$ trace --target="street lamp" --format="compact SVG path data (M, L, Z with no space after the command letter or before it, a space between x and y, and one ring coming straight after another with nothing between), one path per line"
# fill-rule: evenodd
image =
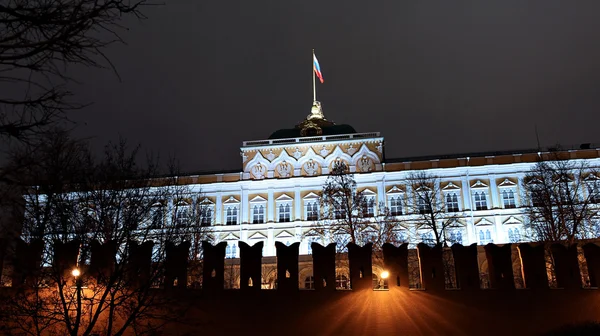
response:
M387 279L389 276L389 272L384 270L380 275L381 278L383 279Z
M80 270L78 268L74 268L71 273L75 278L79 277L80 275Z

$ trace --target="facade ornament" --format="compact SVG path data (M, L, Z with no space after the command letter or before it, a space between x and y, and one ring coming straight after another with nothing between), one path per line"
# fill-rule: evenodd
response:
M353 144L350 144L350 145L347 151L350 156L352 156L356 151L356 147L355 149Z
M359 167L361 172L368 172L372 171L372 169L373 163L371 159L365 156L364 156L358 161L358 165Z
M302 152L298 149L300 148L296 147L294 153L293 152L293 157L296 159L300 159L298 158L302 157Z
M252 167L252 173L255 179L264 179L265 177L266 170L264 165L260 164L258 164Z
M285 161L282 161L276 168L276 169L280 177L290 177L292 168L290 164Z
M320 151L320 155L324 157L324 158L329 154L329 150L327 150L325 145L323 145L321 150Z
M308 176L313 176L317 174L318 172L318 166L311 158L311 160L305 163L304 168L305 171Z
M380 141L376 148L379 153L382 154L383 152L383 143L381 142Z
M275 159L275 154L274 154L272 149L269 149L269 153L266 156L266 157L269 161L273 161L274 157Z
M322 110L321 103L318 101L314 101L313 105L311 109L311 114L307 116L307 120L316 119L324 119L324 116Z
M242 158L242 163L244 163L248 160L248 156L244 153L246 152L241 152L240 154Z

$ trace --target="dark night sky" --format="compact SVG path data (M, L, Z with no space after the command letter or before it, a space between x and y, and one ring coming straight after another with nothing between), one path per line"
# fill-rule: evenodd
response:
M84 83L76 89L80 101L92 101L94 105L71 116L79 124L77 135L95 137L97 143L103 143L122 134L131 142L142 144L144 149L178 156L186 171L238 169L241 165L239 147L244 140L266 139L275 129L292 127L309 113L312 101L311 48L315 48L326 80L317 93L329 120L353 125L359 132L378 131L386 138L386 156L392 157L531 148L537 146L533 125L537 124L542 145L600 142L597 132L600 116L600 1L517 0L345 1L288 0L284 1L242 0L168 0L165 6L147 8L148 20L127 22L131 30L123 35L129 45L111 47L108 53L122 76L121 83L112 72L87 69L78 70L77 76Z

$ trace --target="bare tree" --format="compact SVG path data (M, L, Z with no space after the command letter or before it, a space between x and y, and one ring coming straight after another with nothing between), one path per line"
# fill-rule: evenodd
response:
M143 166L138 165L138 148L129 151L125 142L107 146L104 155L98 160L92 156L87 145L70 139L63 132L54 139L47 141L47 151L30 153L33 164L28 165L24 182L29 187L24 195L24 219L20 238L33 246L38 241L43 246L40 258L32 269L22 269L16 262L12 263L13 272L27 275L24 282L12 284L14 290L7 293L2 302L4 322L14 333L36 335L56 334L73 335L121 335L132 330L139 334L157 329L173 319L185 307L176 305L173 297L156 288L167 284L163 284L169 265L165 262L170 245L193 241L210 234L202 224L207 213L195 207L199 196L173 178L158 178L158 166L156 160L149 159ZM62 251L69 246L76 248L77 256L65 255ZM146 261L137 251L149 248ZM184 284L187 279L174 279ZM192 247L191 258L197 255Z
M69 67L75 65L100 68L109 67L114 68L104 51L107 46L116 42L123 42L118 32L125 30L123 20L127 17L144 18L139 8L145 4L144 0L3 0L0 3L0 135L13 139L26 140L55 122L65 118L65 112L83 106L68 100L72 93L67 89L68 84L74 82L68 74Z
M563 242L569 245L580 239L598 238L600 233L597 220L600 197L600 176L596 168L583 161L566 160L553 153L552 160L538 162L525 177L523 198L525 202L525 212L527 227L533 241L554 242Z
M353 174L348 173L348 167L343 163L334 164L331 174L324 185L320 201L321 205L321 217L314 228L309 234L317 233L320 237L326 237L337 243L339 251L344 251L347 243L351 242L361 245L371 241L375 251L380 250L382 244L387 242L394 243L400 239L399 231L403 228L397 218L390 213L384 203L380 204L380 208L378 212L374 195L368 195L365 190L359 192Z
M407 213L411 215L410 221L415 224L417 230L426 230L431 232L432 236L423 240L426 244L439 246L450 245L460 241L458 233L461 228L459 218L463 217L457 204L453 198L452 194L445 195L442 191L439 177L423 172L409 174L405 183L412 193L411 197L404 198L405 206Z

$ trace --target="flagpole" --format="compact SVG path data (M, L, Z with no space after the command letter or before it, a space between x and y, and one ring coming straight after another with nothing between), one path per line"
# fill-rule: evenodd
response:
M314 60L314 49L312 49L313 59L312 58L313 68L312 74L313 84L313 102L316 102L316 82L315 77Z

